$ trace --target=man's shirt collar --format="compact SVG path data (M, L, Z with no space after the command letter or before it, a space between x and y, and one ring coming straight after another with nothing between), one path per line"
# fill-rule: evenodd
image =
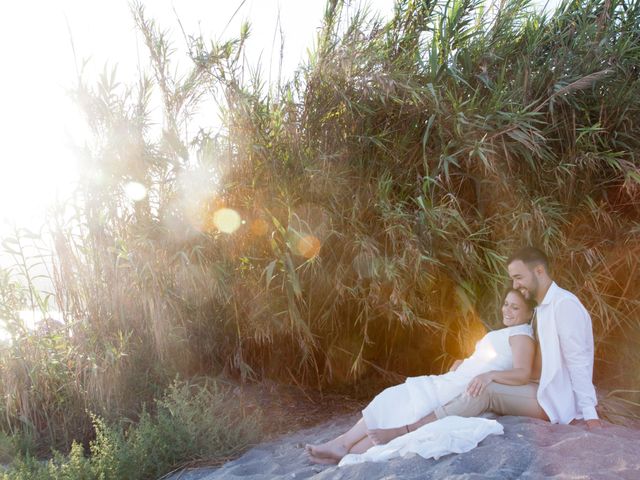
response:
M539 306L549 304L559 289L559 288L555 282L552 282L542 301L539 305Z

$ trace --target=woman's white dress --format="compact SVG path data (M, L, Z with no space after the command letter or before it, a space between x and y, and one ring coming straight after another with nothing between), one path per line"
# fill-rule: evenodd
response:
M489 332L478 342L472 355L463 361L455 371L439 375L429 375L407 378L405 383L388 388L375 397L362 413L368 429L388 429L411 424L431 413L434 409L447 403L464 392L469 382L477 375L493 370L508 370L514 368L509 338L515 335L525 335L533 338L533 330L528 323Z

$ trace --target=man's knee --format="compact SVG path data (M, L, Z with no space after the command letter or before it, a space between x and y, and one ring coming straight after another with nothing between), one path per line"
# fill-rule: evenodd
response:
M497 389L496 385L500 385L495 382L491 382L484 388L485 392L489 395L491 395L495 393Z
M485 387L484 392L489 399L490 404L493 398L498 397L508 391L508 386L494 382L492 382Z
M492 383L486 389L489 399L489 410L500 415L511 415L526 416L538 418L542 418L547 417L537 401L537 384L531 384L514 386Z
M509 385L492 382L485 389L487 393L491 398L502 395L534 399L537 397L537 384L531 383L523 385Z

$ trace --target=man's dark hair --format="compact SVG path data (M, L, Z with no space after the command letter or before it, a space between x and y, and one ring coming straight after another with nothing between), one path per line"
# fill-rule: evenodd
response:
M549 261L547 255L539 249L531 246L527 246L520 249L510 256L507 261L507 265L519 260L526 264L527 266L532 267L542 264L546 271L549 272Z

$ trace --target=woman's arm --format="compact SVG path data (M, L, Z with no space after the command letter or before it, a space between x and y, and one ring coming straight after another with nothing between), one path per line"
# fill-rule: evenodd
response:
M533 339L525 335L514 335L509 338L509 342L512 350L513 362L513 369L502 371L490 371L477 376L470 382L467 388L467 393L474 397L480 395L489 383L494 382L509 385L523 385L528 383L530 379L532 371L535 352L535 343Z
M449 372L453 372L454 371L462 364L463 360L459 360L459 358L457 361L456 359L449 370Z

